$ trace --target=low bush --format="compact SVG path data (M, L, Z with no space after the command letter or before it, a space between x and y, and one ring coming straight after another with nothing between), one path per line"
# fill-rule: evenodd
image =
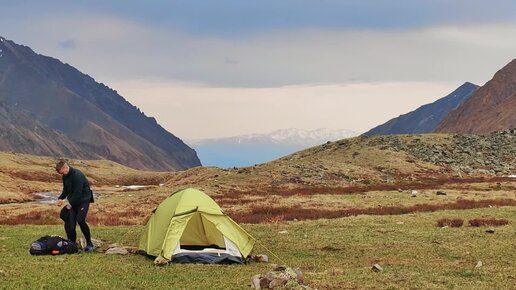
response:
M283 221L298 220L310 220L322 218L335 218L362 215L396 215L407 214L415 212L432 212L442 210L451 210L464 209L483 208L493 206L516 206L516 200L508 199L472 200L467 200L463 199L454 202L441 204L418 204L411 206L386 206L362 208L321 209L313 208L302 208L299 206L266 206L258 205L250 208L250 210L245 212L239 211L230 211L226 213L237 222L246 223L261 223L266 222L271 223Z
M484 218L476 218L478 219L473 219L468 222L470 226L480 227L481 226L499 226L506 225L509 223L507 219Z
M453 227L461 227L464 223L465 222L461 219L454 219L442 218L444 219L439 219L437 222L437 226L440 227L446 227L444 226Z

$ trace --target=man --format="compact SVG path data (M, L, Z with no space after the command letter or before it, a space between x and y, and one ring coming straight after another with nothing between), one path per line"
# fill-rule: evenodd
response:
M65 197L67 199L69 204L62 209L60 217L61 216L65 223L64 227L68 238L71 241L76 242L76 224L78 223L85 238L87 244L84 249L86 252L90 252L94 250L94 245L92 244L90 230L86 222L86 218L89 208L89 204L93 202L93 194L90 188L89 183L84 174L77 169L69 166L65 160L59 160L56 164L55 170L62 176L63 186L63 190L56 203L59 206L63 206Z

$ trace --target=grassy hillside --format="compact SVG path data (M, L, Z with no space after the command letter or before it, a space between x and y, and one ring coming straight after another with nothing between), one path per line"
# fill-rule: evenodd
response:
M516 252L512 250L516 247L515 207L491 207L482 209L456 210L389 216L375 216L363 215L355 217L306 221L242 225L264 245L275 253L290 266L301 268L307 285L319 289L509 289L514 286L516 268L513 262L516 258ZM45 234L65 234L61 226L42 226L26 225L10 226L0 225L0 260L0 288L19 289L35 288L88 289L247 289L252 275L269 272L271 265L264 262L241 266L172 265L162 268L154 267L151 260L139 255L109 256L101 253L37 257L28 255L28 247L32 241ZM94 226L92 230L95 238L100 238L106 243L119 243L125 245L137 245L142 230L142 226ZM486 233L486 227L474 227L467 224L467 220L485 217L508 220L509 225L496 227L494 234ZM465 225L458 228L440 228L435 225L440 218L459 218L465 220ZM256 254L268 254L273 262L281 263L258 244L252 252ZM377 262L384 270L376 274L370 267ZM476 267L480 260L483 266Z
M61 178L54 170L55 164L57 159L52 157L45 157L9 152L0 152L0 203L27 201L34 200L34 196L30 193L52 191L59 192L62 188ZM150 172L135 170L107 160L70 160L71 166L78 168L86 174L90 182L95 188L110 187L117 185L144 184L149 184L156 185L164 182L167 178L168 173Z
M212 167L201 167L179 172L161 173L137 171L112 162L71 160L71 165L83 170L91 181L98 196L87 217L95 236L107 244L115 242L130 246L137 245L144 224L151 211L165 198L179 188L196 187L205 191L234 219L239 222L266 247L278 254L289 266L302 268L307 284L317 289L394 289L405 288L444 289L453 288L506 289L514 285L515 236L516 208L516 179L508 177L516 168L515 130L486 136L422 135L404 135L346 139L301 151L266 164L225 170ZM0 288L38 288L137 289L158 288L187 289L248 289L247 285L253 275L270 271L270 264L253 264L242 266L171 265L164 268L153 267L152 261L142 256L107 256L101 253L51 257L33 257L28 254L29 243L45 234L64 234L58 208L52 204L31 203L0 205L0 282ZM59 191L61 187L59 176L53 170L55 159L10 153L0 153L0 198L4 201L35 199L31 192ZM495 234L486 233L486 227L469 226L469 221L477 219L509 223L495 228ZM465 225L457 228L437 226L444 219L457 220ZM141 189L124 189L115 185L146 184L151 186ZM262 246L257 245L254 254L267 254L278 263ZM385 270L377 273L371 271L371 266L378 262Z

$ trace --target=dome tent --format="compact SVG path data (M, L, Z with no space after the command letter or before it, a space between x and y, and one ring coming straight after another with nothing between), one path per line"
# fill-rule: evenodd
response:
M229 217L225 215L215 201L202 191L190 188L177 191L164 200L154 211L147 223L138 248L150 256L161 257L172 262L185 263L242 263L252 250L255 239Z

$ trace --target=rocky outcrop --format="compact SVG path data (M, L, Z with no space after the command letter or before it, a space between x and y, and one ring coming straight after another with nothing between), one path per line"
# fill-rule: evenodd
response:
M397 151L404 151L408 152L419 160L432 163L451 167L465 173L480 173L484 172L489 174L506 175L513 173L516 169L516 129L496 132L486 135L470 135L458 134L450 136L450 142L444 143L435 143L421 142L415 135L410 142L404 142L400 136L380 136L372 138L368 141L368 145L373 146L381 145L385 148L391 148Z

